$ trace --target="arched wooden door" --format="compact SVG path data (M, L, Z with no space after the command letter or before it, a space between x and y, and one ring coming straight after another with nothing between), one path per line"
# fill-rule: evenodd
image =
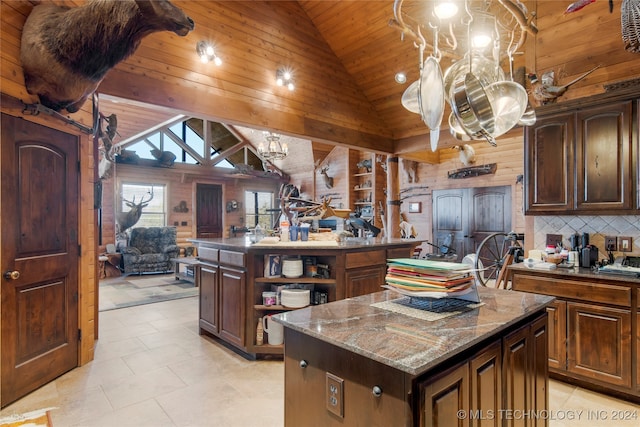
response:
M2 287L0 304L1 344L1 370L0 403L3 407L72 369L78 365L78 272L79 268L78 221L79 162L77 137L14 117L2 113L1 178L0 202L1 230L0 282Z

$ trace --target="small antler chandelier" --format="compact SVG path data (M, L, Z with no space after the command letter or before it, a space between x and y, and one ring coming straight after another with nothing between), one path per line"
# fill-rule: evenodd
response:
M280 134L274 133L268 131L264 131L263 133L265 141L261 142L258 146L258 151L261 157L262 157L266 160L280 160L284 158L288 155L288 147L286 142L280 142ZM264 146L266 141L266 147Z

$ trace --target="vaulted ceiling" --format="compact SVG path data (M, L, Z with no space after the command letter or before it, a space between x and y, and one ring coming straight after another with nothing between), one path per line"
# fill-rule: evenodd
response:
M414 35L399 30L398 17L415 29L420 24L426 38L430 39L428 19L434 1L409 0L402 2L402 15L394 17L394 6L400 0L334 1L200 1L174 0L196 23L195 29L184 38L168 32L152 34L144 39L135 54L111 70L100 86L101 108L105 113L119 112L119 132L123 140L177 114L184 114L243 128L276 131L296 140L312 141L320 154L328 152L333 143L383 153L396 153L419 160L430 161L434 159L428 148L428 129L418 114L407 111L401 104L402 95L410 84L419 78L420 52L416 47ZM543 4L560 16L564 7L552 1L508 0L469 0L470 7L505 12L502 5L525 4L534 11ZM220 67L200 62L194 48L200 39L213 42L224 63ZM274 85L276 68L292 68L297 88L291 92ZM457 140L450 137L445 125L441 135L441 148L457 144ZM443 70L459 57L445 54L440 62ZM584 67L571 68L573 58L567 61L568 77L582 72ZM564 18L563 25L582 25L580 16ZM516 65L524 64L527 53L523 47L517 51ZM394 79L396 72L406 72L407 82L399 85ZM72 6L84 4L83 0L55 1ZM620 17L604 16L597 19L604 25ZM425 50L425 56L431 54L432 48L429 44ZM502 68L508 71L508 64L503 61ZM600 79L598 71L592 78ZM445 123L449 112L445 109ZM538 42L547 40L538 36Z

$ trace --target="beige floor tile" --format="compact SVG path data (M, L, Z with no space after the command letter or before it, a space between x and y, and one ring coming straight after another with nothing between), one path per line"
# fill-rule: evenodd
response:
M1 411L0 416L53 407L51 414L55 427L133 426L142 427L173 426L208 427L282 427L284 423L284 367L282 361L274 360L249 361L211 337L198 335L198 298L186 298L171 301L104 312L100 313L100 339L96 345L95 360L62 376ZM640 425L640 407L632 404L551 379L549 387L550 400L549 427L635 427ZM613 420L615 416L625 412L635 419Z

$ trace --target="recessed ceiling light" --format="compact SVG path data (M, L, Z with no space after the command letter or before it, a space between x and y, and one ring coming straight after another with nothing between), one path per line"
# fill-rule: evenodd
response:
M395 81L400 84L402 84L406 83L406 75L402 72L397 72L395 76Z

